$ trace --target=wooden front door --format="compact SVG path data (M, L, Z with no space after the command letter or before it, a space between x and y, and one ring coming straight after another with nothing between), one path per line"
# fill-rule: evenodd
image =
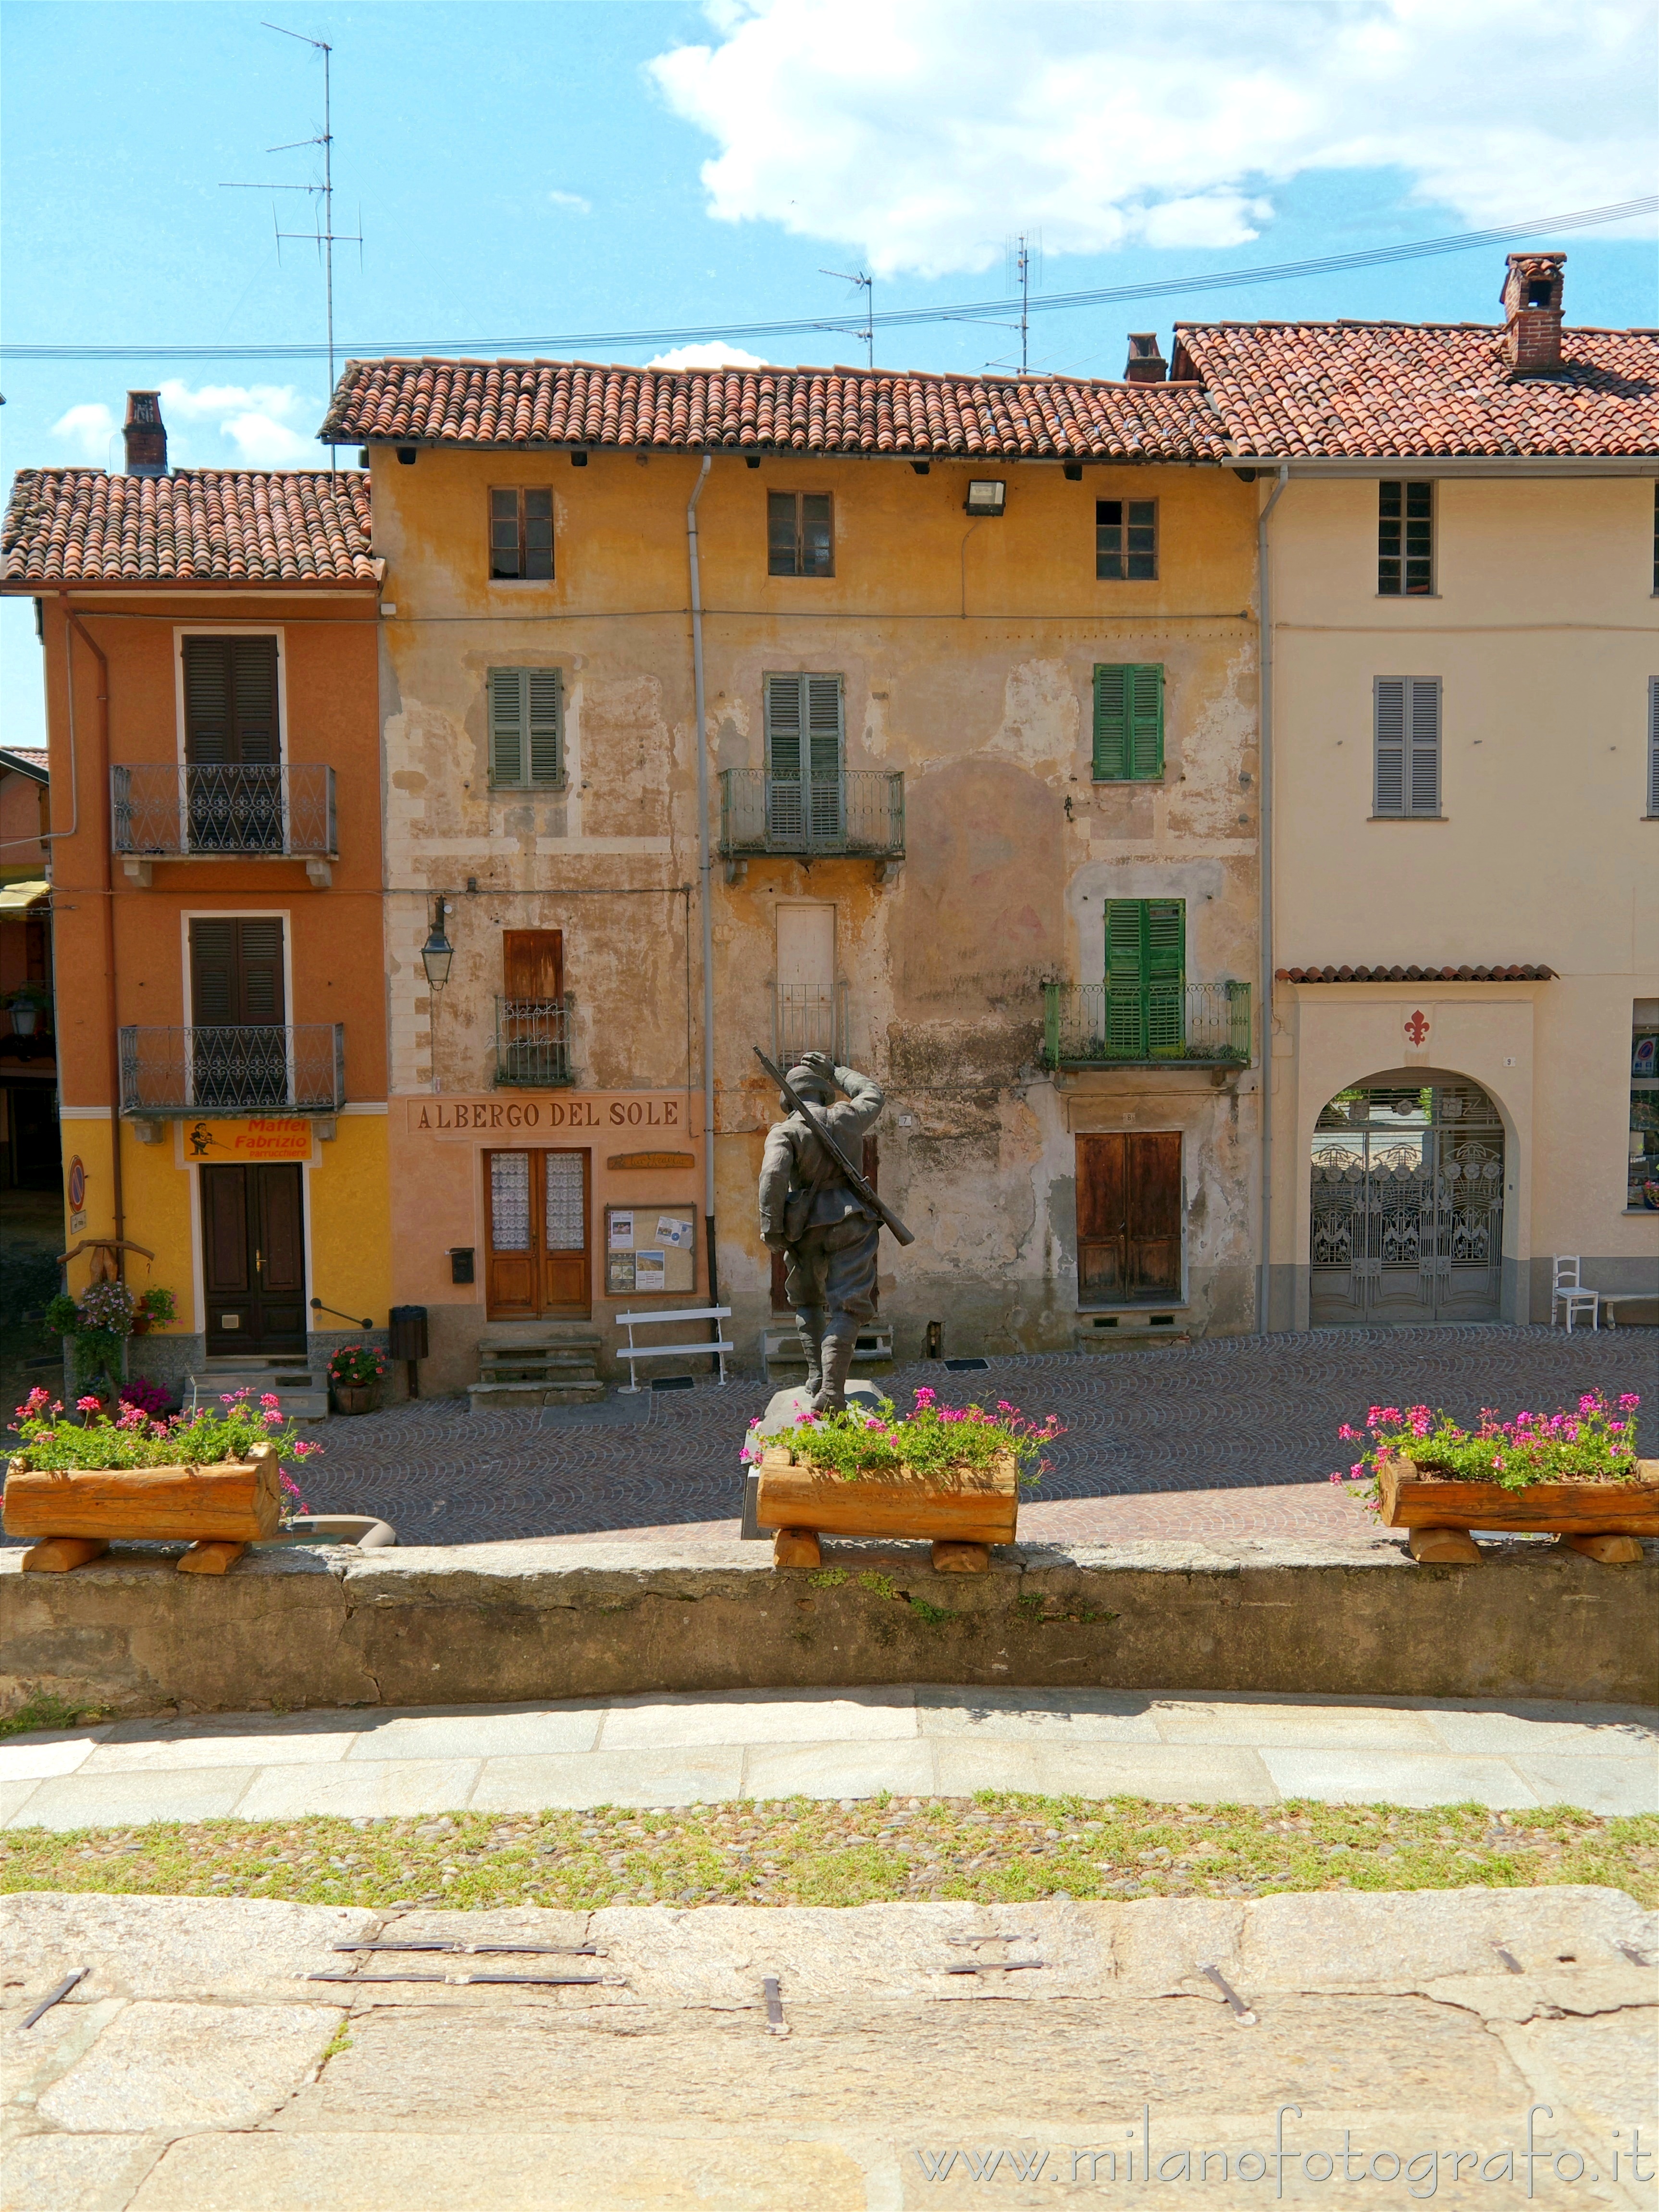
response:
M588 1152L538 1150L488 1152L484 1156L487 1223L487 1312L489 1319L587 1318L591 1313Z
M246 1165L204 1165L200 1179L207 1351L211 1354L304 1352L307 1343L301 1169L296 1163Z
M1179 1132L1097 1133L1077 1137L1077 1198L1079 1304L1086 1307L1126 1303L1165 1304L1181 1294L1181 1139Z

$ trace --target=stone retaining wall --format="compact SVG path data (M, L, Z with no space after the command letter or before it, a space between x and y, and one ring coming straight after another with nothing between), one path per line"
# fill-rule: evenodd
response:
M1288 1540L1011 1548L985 1577L934 1576L923 1547L836 1546L817 1573L775 1571L757 1545L520 1542L364 1553L331 1547L256 1550L223 1579L177 1575L173 1548L133 1547L67 1575L21 1574L19 1551L0 1553L0 1705L9 1711L42 1692L119 1713L532 1701L644 1692L934 1683L1653 1702L1659 1698L1659 1543L1637 1565L1607 1569L1551 1545L1492 1541L1479 1568L1419 1568L1391 1540L1358 1538L1351 1545Z

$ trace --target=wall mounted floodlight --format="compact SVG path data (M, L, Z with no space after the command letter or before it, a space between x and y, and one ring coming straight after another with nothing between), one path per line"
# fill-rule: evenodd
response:
M421 956L429 988L434 990L441 990L448 981L454 951L444 933L445 901L439 899L434 902L429 935L422 950Z
M1000 516L1005 511L1006 483L1002 480L969 480L963 510L970 515L983 516Z

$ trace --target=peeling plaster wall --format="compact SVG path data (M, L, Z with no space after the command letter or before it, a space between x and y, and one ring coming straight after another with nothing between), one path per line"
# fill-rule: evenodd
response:
M1249 1325L1251 1076L1123 1069L1057 1080L1040 1066L1043 980L1098 981L1104 897L1175 896L1188 901L1189 980L1249 979L1255 972L1256 739L1253 494L1227 471L1092 468L1075 484L1054 466L1007 466L1008 514L993 524L963 516L966 467L770 459L755 471L718 455L699 508L714 835L719 837L719 771L764 766L763 677L775 670L835 671L843 678L847 768L904 773L906 858L884 883L870 860L753 858L738 882L714 867L719 1285L746 1364L773 1313L753 1185L774 1103L750 1049L774 1047L777 908L791 900L832 904L851 1057L889 1088L878 1134L882 1190L918 1233L908 1250L884 1239L880 1306L908 1352L940 1320L950 1351L1069 1346L1077 1320L1074 1183L1077 1127L1180 1128L1186 1158L1187 1325L1230 1329ZM398 618L386 625L387 965L395 1093L489 1089L502 928L562 928L580 1083L612 1091L701 1085L701 1041L687 1050L687 908L673 891L696 878L696 781L684 520L696 459L595 453L579 472L565 455L422 451L410 469L375 448L376 532ZM564 670L568 781L559 793L491 794L487 788L486 672L506 663ZM1161 661L1166 667L1166 769L1158 785L1094 785L1091 775L1092 670L1099 661ZM556 495L556 580L490 586L485 553L489 488L552 483ZM766 573L766 492L828 489L835 501L836 576L775 579ZM1097 582L1092 501L1127 493L1159 501L1160 580ZM435 891L452 896L453 977L434 1008L417 957ZM689 978L694 1017L702 992L694 898Z

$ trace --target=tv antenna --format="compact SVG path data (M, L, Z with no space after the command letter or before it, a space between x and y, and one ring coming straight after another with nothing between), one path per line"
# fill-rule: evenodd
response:
M1042 254L1041 234L1021 233L1006 242L1006 280L1009 291L1019 294L1019 320L1002 326L1019 331L1019 374L1029 373L1029 318L1030 296L1033 287L1041 289ZM994 362L987 367L1012 368L1012 363Z
M844 282L864 292L866 296L863 327L852 334L863 339L866 345L868 365L873 368L873 276L867 272L848 273L820 269L821 273Z
M362 249L361 211L358 234L337 234L333 231L331 160L331 44L264 21L261 26L307 45L322 55L324 78L324 116L321 131L298 142L289 142L265 150L272 153L315 145L322 149L323 174L321 183L225 183L220 188L307 192L319 201L316 222L310 232L283 233L277 224L273 204L273 217L279 262L281 243L285 240L313 242L325 273L328 374L331 400L335 383L334 295L333 249L336 243L357 242ZM337 470L337 448L329 447L331 473Z

